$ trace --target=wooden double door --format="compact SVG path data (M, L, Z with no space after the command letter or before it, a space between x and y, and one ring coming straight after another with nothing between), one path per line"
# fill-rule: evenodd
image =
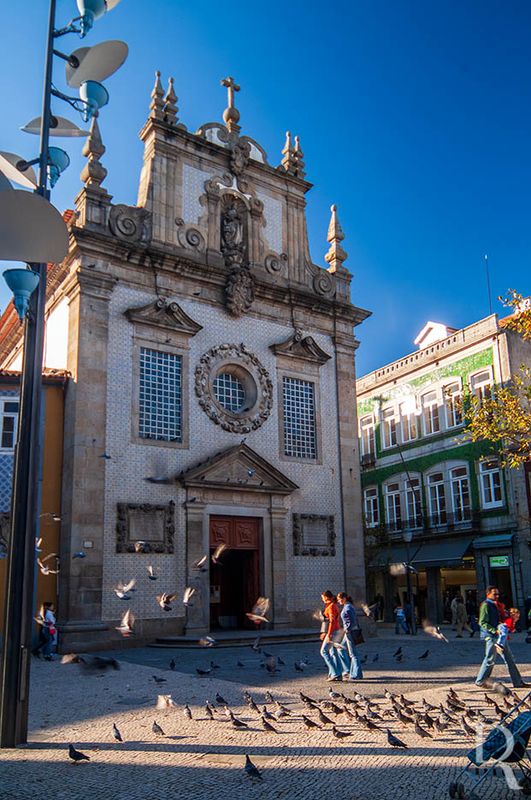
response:
M260 593L260 519L250 517L210 516L210 550L211 554L222 544L227 545L217 564L210 563L210 629L247 628L254 626L245 615L253 606Z

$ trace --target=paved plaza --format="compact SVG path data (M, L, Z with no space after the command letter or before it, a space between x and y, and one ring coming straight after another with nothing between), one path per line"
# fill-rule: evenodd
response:
M465 754L474 744L456 724L431 738L421 738L413 728L387 716L371 731L344 712L336 715L323 703L322 708L341 731L352 734L345 738L334 738L332 724L319 722L318 710L304 707L298 692L327 701L329 685L352 699L358 690L375 701L372 707L382 716L390 706L383 693L387 688L419 703L424 699L433 704L444 702L450 685L469 706L494 718L483 693L472 684L483 649L479 640L451 640L448 645L420 634L416 637L398 636L386 629L359 649L366 656L364 680L356 684L328 684L316 643L266 645L264 649L285 662L273 676L261 664L265 658L248 647L216 647L202 650L144 648L117 652L121 669L85 673L79 665L33 661L30 745L0 752L0 800L30 799L147 800L197 798L274 800L284 798L351 800L438 800L447 796L448 784L466 762ZM257 713L244 704L243 691L248 690L262 709L267 691L291 713L272 723L278 733L266 732ZM502 800L517 797L499 776L486 781L479 791L480 798ZM527 680L531 678L528 662L531 649L518 635L513 650ZM235 729L215 698L218 692L247 728ZM246 752L262 772L263 781L252 781L243 770ZM68 743L90 756L90 762L75 764L68 759ZM161 711L154 708L158 694L170 694L176 705ZM388 744L386 726L409 747L397 750ZM210 720L204 710L207 699L219 709ZM302 714L323 726L307 730L303 723ZM115 722L124 741L118 744L111 733ZM294 669L294 661L309 660L302 673ZM155 720L166 735L155 735L151 729ZM399 662L392 655L401 644L404 656ZM191 721L182 713L186 702L192 711ZM505 677L503 665L498 665L494 676ZM207 676L199 677L195 669L212 670ZM269 701L266 708L274 713L278 708ZM418 659L429 648L428 657Z

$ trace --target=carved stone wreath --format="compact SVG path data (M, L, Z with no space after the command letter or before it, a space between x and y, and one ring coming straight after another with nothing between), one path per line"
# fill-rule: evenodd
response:
M235 433L247 433L260 427L269 417L273 402L273 385L268 373L257 357L242 344L223 344L213 348L202 356L195 371L195 392L199 399L199 404L214 423L221 426L225 430ZM235 370L250 388L249 394L251 398L249 406L241 411L232 412L222 406L215 397L213 387L214 381L219 373Z
M334 515L299 514L293 513L293 551L295 556L335 556L336 552L335 545L336 533L335 535ZM315 528L319 528L321 542L317 543L313 538L311 534L315 532Z

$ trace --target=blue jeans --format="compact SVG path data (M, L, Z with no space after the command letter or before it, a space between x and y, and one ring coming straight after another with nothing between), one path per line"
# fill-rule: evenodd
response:
M409 629L406 620L403 618L396 618L395 627L395 634L399 634L399 626L402 628L403 632L407 634L409 633Z
M329 677L341 677L341 666L337 654L337 649L329 642L323 641L321 646L320 653L328 668Z
M481 638L485 638L485 656L478 673L476 680L476 684L480 684L489 678L493 670L496 660L497 654L495 647L497 637L487 634ZM514 687L517 688L523 685L523 681L515 662L508 643L505 644L504 653L501 657L506 665Z
M346 630L342 644L344 648L346 645L346 650L343 649L338 651L341 664L343 668L343 673L348 672L350 679L354 680L363 679L363 673L361 663L356 651L353 634Z

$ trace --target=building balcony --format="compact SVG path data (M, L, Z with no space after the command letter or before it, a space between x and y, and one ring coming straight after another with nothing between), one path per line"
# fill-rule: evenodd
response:
M362 470L368 469L374 467L376 463L376 453L369 453L361 456L360 465Z
M386 533L390 535L396 534L401 536L406 531L413 531L419 534L436 531L446 532L453 531L478 529L480 524L479 512L468 509L460 512L441 512L435 515L420 515L412 519L397 520L393 522L382 524L381 528Z

